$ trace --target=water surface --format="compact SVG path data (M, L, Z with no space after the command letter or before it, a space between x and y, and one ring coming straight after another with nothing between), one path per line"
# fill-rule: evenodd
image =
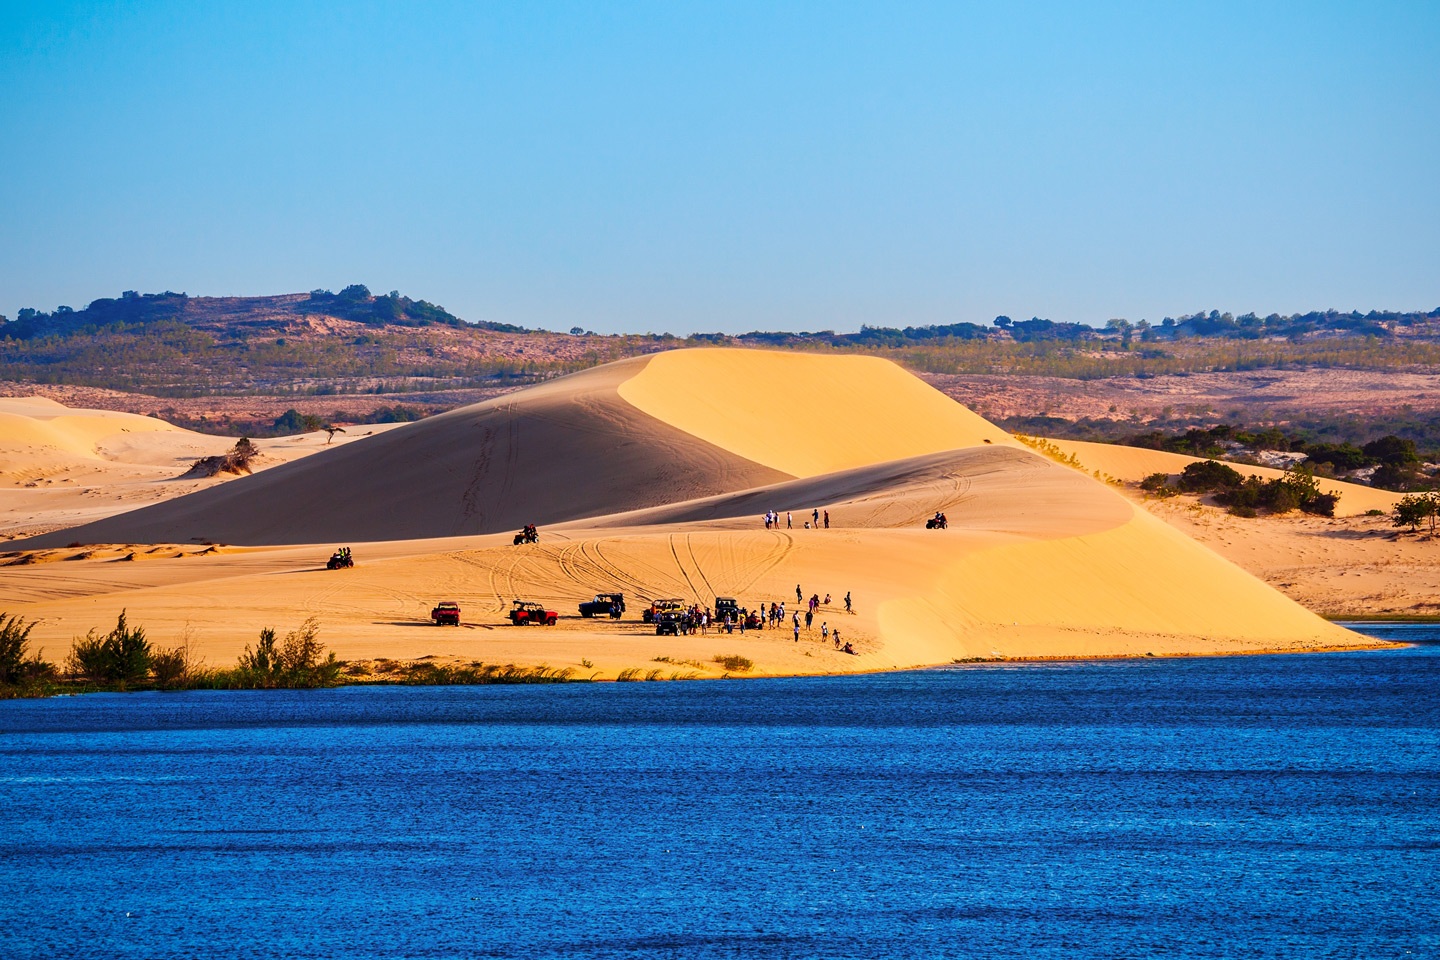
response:
M991 665L843 678L475 688L349 688L330 691L103 695L0 704L0 956L466 957L1423 956L1439 954L1440 647L1423 642L1406 650L1295 656ZM1422 641L1440 639L1440 629L1388 626L1370 631Z

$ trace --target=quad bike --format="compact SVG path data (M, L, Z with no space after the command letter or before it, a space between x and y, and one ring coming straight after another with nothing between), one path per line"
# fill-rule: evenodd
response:
M943 519L932 518L926 521L926 529L947 529L947 520Z
M329 559L326 566L327 570L335 570L345 568L351 568L355 565L352 556L347 552L335 552Z
M539 543L538 533L534 525L529 525L524 528L514 536L513 543L515 545Z

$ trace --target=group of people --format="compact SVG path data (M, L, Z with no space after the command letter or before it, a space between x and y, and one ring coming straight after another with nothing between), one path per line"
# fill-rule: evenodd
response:
M812 519L803 521L804 529L813 529L830 528L830 519L828 510L822 511L815 507L812 511ZM780 516L777 511L769 510L762 517L767 530L780 529ZM793 514L787 511L784 517L785 529L793 529Z

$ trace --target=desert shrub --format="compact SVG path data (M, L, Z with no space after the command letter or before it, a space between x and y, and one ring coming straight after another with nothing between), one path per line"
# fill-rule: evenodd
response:
M1151 492L1160 492L1170 488L1170 475L1163 472L1157 472L1148 475L1140 481L1140 485L1141 489Z
M1178 484L1180 489L1188 492L1201 493L1227 489L1240 486L1243 482L1241 475L1232 468L1213 460L1205 460L1187 465L1181 473Z
M747 672L753 668L753 662L748 658L738 655L722 655L718 654L713 657L713 662L720 665L728 671Z
M69 673L95 683L115 683L123 685L144 680L149 673L152 659L151 647L142 627L129 627L125 610L117 617L117 626L108 634L101 636L93 629L83 638L76 638L67 666Z
M8 616L0 612L0 688L28 687L53 680L56 672L53 664L44 661L39 652L31 655L29 651L29 635L35 623L25 621L17 615Z
M1385 511L1375 508L1373 508L1365 511L1364 515L1373 517L1378 516L1385 516Z
M332 653L325 655L324 646L319 639L318 621L311 616L281 641L272 627L261 630L255 649L248 646L240 657L233 678L237 686L265 688L310 688L332 686L338 682L343 665Z
M161 648L153 651L151 657L151 671L156 687L161 690L186 689L198 685L204 672L199 661L193 655L188 630L187 634L178 646L171 648Z
M636 667L630 667L622 670L616 675L616 682L630 682L639 681L642 677L642 672L640 668Z
M0 613L0 684L14 684L19 682L22 666L25 661L29 635L34 626L33 622L27 623L17 616L7 616Z
M1234 516L1245 518L1255 518L1258 514L1257 510L1252 506L1238 505L1233 505L1228 508L1228 513Z

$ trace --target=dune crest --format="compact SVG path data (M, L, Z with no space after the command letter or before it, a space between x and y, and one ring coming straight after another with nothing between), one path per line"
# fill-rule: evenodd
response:
M888 360L856 355L825 355L775 351L704 348L655 354L643 368L619 385L620 396L643 412L721 448L796 477L810 477L868 465L983 444L1018 445L1012 437Z

